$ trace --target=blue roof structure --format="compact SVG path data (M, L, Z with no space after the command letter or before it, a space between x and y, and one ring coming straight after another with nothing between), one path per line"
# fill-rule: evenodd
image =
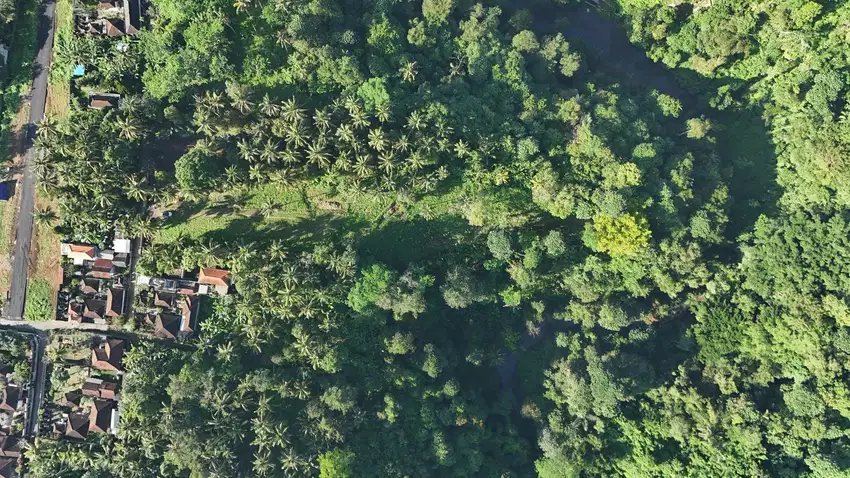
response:
M73 76L82 76L84 75L86 70L84 65L76 65L73 71Z

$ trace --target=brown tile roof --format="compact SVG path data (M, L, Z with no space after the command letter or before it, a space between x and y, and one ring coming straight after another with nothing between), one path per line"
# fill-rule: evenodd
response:
M122 289L117 289L111 288L107 291L106 312L107 317L117 317L123 314L125 291Z
M70 244L70 250L71 252L84 254L88 256L93 260L96 256L96 250L94 246L88 245L80 245Z
M20 456L25 443L22 438L13 436L0 436L0 456L5 457L11 457L15 458Z
M88 434L90 418L89 414L81 413L70 413L68 419L65 434L66 437L74 438L84 440Z
M89 318L95 320L99 319L103 319L106 309L106 302L102 300L96 299L87 299L85 302L85 306L84 310L83 317Z
M109 339L98 347L92 349L92 367L100 370L119 371L123 370L124 341L117 339Z
M231 282L231 275L230 271L214 268L202 268L200 270L198 282L204 284L219 286L229 286Z
M100 291L100 280L96 279L84 279L81 285L81 291L85 294L94 294Z
M103 433L107 433L110 427L112 412L115 406L115 402L109 400L95 399L90 411L89 426L89 431Z
M111 278L113 266L112 261L105 259L97 259L92 266L91 270L88 274L97 278L106 279Z
M106 381L95 378L88 378L83 384L81 390L82 394L87 396L98 397L111 400L115 398L118 385L116 382Z
M168 313L163 313L156 316L154 335L161 338L171 339L175 339L180 329L181 316Z
M18 476L17 471L17 460L13 458L5 458L0 460L0 478L12 478Z
M3 398L0 402L0 410L4 410L12 412L16 411L21 395L21 388L17 385L8 384L3 391Z
M104 21L106 30L106 35L112 37L123 36L122 26L116 21L111 19L107 19ZM92 107L98 108L93 104L96 102L103 102L107 104L104 106L113 106L110 102L102 100L92 100ZM98 110L103 107L102 105Z
M173 307L176 297L174 294L166 292L155 292L154 297L154 306L157 307L169 308Z
M81 320L83 312L83 305L77 302L69 302L68 307L68 312L69 320L78 322Z

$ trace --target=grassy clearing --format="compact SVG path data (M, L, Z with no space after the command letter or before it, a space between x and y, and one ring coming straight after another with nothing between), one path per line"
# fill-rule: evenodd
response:
M31 251L30 276L39 279L43 279L51 283L55 283L57 279L61 279L61 256L59 250L59 244L61 239L49 225L34 223L34 231L33 250ZM36 200L36 209L51 209L58 212L59 207L55 200L46 199L41 193L37 191Z
M31 278L28 282L26 301L24 316L26 320L39 321L50 320L54 320L54 312L53 301L54 291L50 283L43 279Z
M172 204L165 208L174 211L174 216L166 220L157 237L157 242L167 243L174 242L180 235L192 238L208 238L227 241L247 237L261 237L263 232L275 235L285 235L286 228L302 228L306 232L319 230L331 223L345 222L352 230L361 230L365 227L378 227L400 220L404 221L420 218L429 218L452 214L451 207L458 202L461 193L459 188L451 188L442 194L417 201L396 194L379 196L334 194L326 187L312 186L301 189L285 188L275 184L266 184L255 188L234 190L213 194L207 202Z
M8 152L8 146L12 131L12 124L18 114L23 97L28 93L31 87L33 70L33 62L37 49L37 34L39 23L39 10L40 2L33 0L20 0L15 32L7 64L7 80L2 91L0 115L0 150Z
M64 116L68 111L70 104L70 86L74 65L64 59L66 55L62 54L73 39L73 6L71 0L57 0L55 18L56 24L56 31L54 39L54 56L51 66L47 96L46 111L46 116Z

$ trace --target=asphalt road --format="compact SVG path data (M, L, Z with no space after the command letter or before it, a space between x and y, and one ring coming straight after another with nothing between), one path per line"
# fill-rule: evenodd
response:
M52 57L52 50L54 31L55 0L45 0L42 12L37 39L39 48L35 64L35 75L30 100L30 115L27 133L24 173L20 187L21 197L16 240L13 253L12 277L9 300L5 310L5 317L22 320L25 305L29 257L32 241L35 186L35 177L33 165L38 155L34 145L36 126L44 118L46 101L49 68Z
M28 437L33 437L37 436L40 419L39 411L41 407L41 403L43 399L46 375L46 364L44 358L46 343L46 338L41 334L34 334L34 340L35 346L33 352L32 365L32 379L27 397L27 406L24 435Z

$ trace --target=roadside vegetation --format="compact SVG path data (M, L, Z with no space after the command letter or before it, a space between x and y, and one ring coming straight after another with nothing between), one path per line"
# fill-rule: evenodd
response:
M40 127L38 143L48 153L38 167L42 188L54 202L54 232L64 240L105 245L117 229L145 240L139 271L148 275L216 266L232 271L237 293L215 299L195 348L139 343L126 353L120 434L80 445L42 441L27 452L32 476L204 477L595 476L846 476L848 464L850 317L846 154L850 137L847 41L850 5L799 1L611 2L606 12L622 30L581 35L574 18L612 24L579 2L540 0L525 3L424 0L420 2L152 0L148 30L136 39L64 38L56 79L65 65L85 64L87 75L72 80L70 112ZM604 65L647 61L598 44L617 33L643 48L654 62L650 76ZM122 94L120 108L86 109L88 92Z

